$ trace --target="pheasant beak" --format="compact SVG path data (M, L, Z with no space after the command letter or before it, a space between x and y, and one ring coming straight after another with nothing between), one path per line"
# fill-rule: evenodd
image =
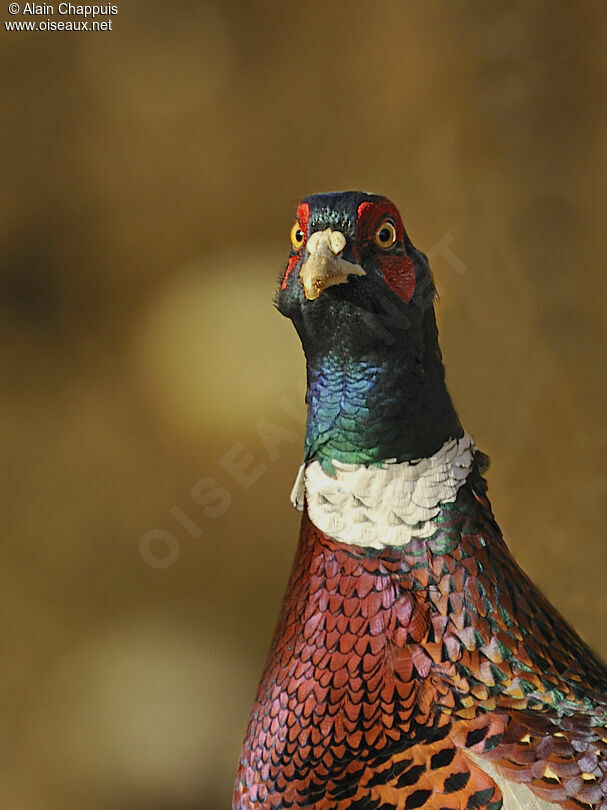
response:
M363 276L367 274L360 265L352 263L340 257L346 245L346 238L341 231L333 231L328 228L322 231L316 231L309 238L307 244L308 257L302 266L300 273L300 278L306 299L311 300L318 299L324 289L331 286L347 282L349 275Z

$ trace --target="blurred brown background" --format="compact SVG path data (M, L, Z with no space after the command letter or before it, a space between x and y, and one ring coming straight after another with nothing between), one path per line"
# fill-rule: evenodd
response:
M288 251L288 234L298 197L314 191L358 187L385 193L399 205L414 243L431 254L441 294L439 317L451 391L466 426L494 460L489 477L494 508L516 556L589 642L607 656L607 552L604 540L607 447L604 199L607 156L605 89L607 14L603 3L385 2L208 2L120 0L111 33L1 33L2 129L0 316L1 361L2 637L0 808L14 810L207 810L228 807L238 749L290 566L300 519L287 500L300 458L303 364L294 330L272 308L270 297ZM211 517L190 493L201 478L213 478L232 498L223 515ZM244 489L219 461L246 450L260 467L258 481ZM288 430L277 457L269 459L256 430L261 419Z

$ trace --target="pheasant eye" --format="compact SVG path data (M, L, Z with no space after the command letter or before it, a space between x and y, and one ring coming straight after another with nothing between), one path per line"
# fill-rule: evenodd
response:
M388 249L393 246L397 239L396 229L393 223L389 220L384 220L375 232L374 240L377 245L383 249Z
M293 226L291 230L290 236L292 245L295 250L297 250L302 247L305 239L305 234L297 221Z

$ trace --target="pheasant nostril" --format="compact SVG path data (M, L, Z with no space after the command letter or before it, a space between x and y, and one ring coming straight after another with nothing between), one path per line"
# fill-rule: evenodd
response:
M339 231L331 231L329 239L329 245L332 252L337 255L342 252L346 244L346 239L343 233Z
M309 254L324 253L331 253L337 257L342 252L346 245L346 238L342 232L338 231L333 231L328 228L322 231L315 231L309 238L307 244Z

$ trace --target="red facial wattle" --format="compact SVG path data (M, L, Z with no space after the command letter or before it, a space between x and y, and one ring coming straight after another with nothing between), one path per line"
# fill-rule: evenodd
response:
M297 211L297 219L300 227L304 235L304 240L301 247L297 250L294 250L289 258L288 262L281 284L281 290L286 289L288 280L291 273L297 264L301 257L301 252L305 246L307 239L307 232L309 216L309 205L305 202L299 204Z
M383 275L386 285L406 303L410 302L415 289L415 273L413 261L407 256L389 252L377 254L377 263ZM404 236L404 228L397 209L389 201L377 203L365 201L359 205L357 213L357 241L359 245L368 243L373 240L374 233L381 224L382 220L389 217L396 230L397 243L402 243Z
M384 255L378 257L377 262L382 272L386 284L406 303L410 301L413 295L415 287L415 273L413 261L408 256L392 255Z

